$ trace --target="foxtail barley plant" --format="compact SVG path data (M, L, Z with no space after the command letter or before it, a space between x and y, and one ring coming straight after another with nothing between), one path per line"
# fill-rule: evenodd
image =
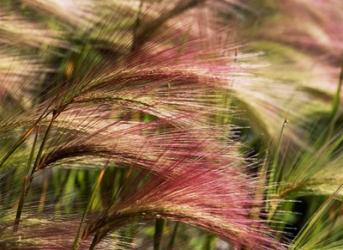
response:
M342 187L343 183L342 166L341 88L343 77L341 62L343 54L342 36L343 7L340 1L287 1L203 0L126 0L3 0L0 4L0 221L0 249L193 249L197 250L228 249L343 249Z

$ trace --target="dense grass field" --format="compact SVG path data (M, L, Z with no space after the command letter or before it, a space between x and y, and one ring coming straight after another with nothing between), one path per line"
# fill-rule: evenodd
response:
M343 250L343 111L342 107L343 57L343 0L100 0L0 0L0 249L52 249L227 250Z

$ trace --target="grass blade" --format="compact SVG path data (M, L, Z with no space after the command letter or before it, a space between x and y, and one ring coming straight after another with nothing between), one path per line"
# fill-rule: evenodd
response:
M96 193L105 173L105 169L102 169L101 172L100 172L95 185L93 189L92 193L85 209L82 215L81 220L79 225L78 230L75 237L72 248L73 250L77 250L79 247L80 235L83 223L92 205L94 200L96 197Z
M156 219L155 224L154 244L154 250L158 250L160 249L161 241L164 229L165 221L166 220L160 219Z

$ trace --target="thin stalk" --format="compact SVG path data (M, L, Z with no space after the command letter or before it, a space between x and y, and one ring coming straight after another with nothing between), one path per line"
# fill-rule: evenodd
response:
M270 181L279 182L280 178L281 170L282 169L278 167L280 163L279 161L280 159L280 154L282 145L282 141L284 133L285 128L288 122L288 120L286 119L284 119L280 133L278 140L277 147L277 149L274 160L273 159L272 170L273 179Z
M24 203L25 197L28 191L27 185L28 181L28 177L27 175L24 179L24 181L21 193L19 200L14 223L13 231L16 232L18 230L21 216L22 211Z
M17 231L19 225L25 198L29 190L33 177L34 174L37 167L44 148L46 142L53 123L57 116L57 114L53 112L52 117L46 130L41 144L36 157L35 162L31 170L29 175L26 176L24 182L23 187L18 205L14 226L14 231ZM28 162L32 161L32 159Z
M205 241L203 245L202 250L213 250L215 246L215 242L216 238L212 235L207 235L205 239Z
M14 225L14 231L17 231L18 229L22 209L23 205L23 200L24 200L23 196L25 196L27 179L27 176L25 176L21 194L18 205L15 222ZM38 135L38 128L37 128L33 143L31 149L30 155L28 160L27 167L28 171L30 170L32 162L35 149L37 141Z
M177 234L177 233L179 226L179 222L176 222L171 236L167 247L167 250L173 250Z
M270 219L272 216L274 212L273 210L277 208L273 208L273 204L269 204L272 203L269 201L272 197L278 191L272 186L279 182L281 171L279 166L280 162L279 162L282 143L282 139L284 131L285 128L288 122L286 118L282 125L282 126L278 140L277 145L277 149L275 153L270 172L268 180L267 195L267 212L269 209L269 214L268 218Z
M252 218L257 219L259 219L260 215L263 202L264 195L266 188L267 175L268 167L269 152L267 149L264 159L263 163L258 173L258 182L256 191L255 196L255 200L256 204L258 204L262 203L261 205L256 205L256 206L252 211Z
M32 177L37 168L46 143L51 129L52 127L53 122L54 122L58 115L54 112L52 113L52 117L46 130L39 149L36 157L34 165L31 171L31 175Z
M103 178L105 172L105 168L100 172L95 185L92 191L92 192L91 196L83 213L81 219L73 244L72 249L75 250L79 249L79 244L81 231L83 223L86 217L86 216L91 208L92 205L96 196L96 192L98 189L99 185L100 185Z
M156 219L155 224L154 244L154 250L158 250L160 249L161 241L164 229L165 221L162 219Z
M342 60L341 69L341 70L338 84L335 96L333 100L332 107L330 125L329 123L329 128L327 138L328 141L330 139L334 131L335 125L337 121L339 114L338 114L340 103L341 93L343 81L343 62Z

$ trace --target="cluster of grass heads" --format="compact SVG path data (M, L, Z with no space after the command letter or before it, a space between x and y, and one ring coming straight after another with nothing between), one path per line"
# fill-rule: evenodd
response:
M0 8L0 249L147 249L162 250L191 249L200 250L225 249L343 249L342 184L343 143L341 102L343 43L343 5L340 0L319 1L217 0L62 0L1 0Z

